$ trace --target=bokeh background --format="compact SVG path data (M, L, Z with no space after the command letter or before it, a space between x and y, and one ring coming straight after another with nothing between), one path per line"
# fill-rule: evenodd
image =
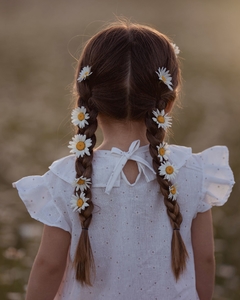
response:
M240 110L239 100L240 94L240 40L239 35L240 17L240 0L200 0L163 1L159 0L55 0L51 1L23 0L0 0L0 188L0 299L17 300L23 299L30 268L38 247L42 229L42 225L30 219L15 190L11 188L11 183L24 176L45 173L52 161L69 154L67 145L73 134L69 120L73 102L71 91L75 64L83 43L102 26L107 22L115 20L115 16L124 16L140 23L151 25L171 37L180 48L181 52L184 82L180 108L175 109L175 117L171 142L192 147L195 153L217 144L228 146L230 151L230 164L234 172L237 183L240 176L240 144L239 140ZM215 300L240 300L240 248L239 185L236 184L228 203L222 207L213 209L216 252L216 277Z

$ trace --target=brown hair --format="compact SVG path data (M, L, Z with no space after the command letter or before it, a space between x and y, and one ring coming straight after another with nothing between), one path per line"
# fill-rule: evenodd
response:
M152 111L157 109L162 110L170 103L176 99L180 84L181 78L179 63L169 39L164 35L149 27L125 22L120 22L111 25L94 36L87 42L79 61L76 76L86 65L91 66L92 73L90 77L80 82L75 81L78 97L77 106L84 106L89 114L88 125L83 128L78 128L78 133L92 139L92 145L90 149L90 155L85 155L76 159L76 178L83 176L91 179L92 169L93 149L96 142L97 117L98 113L120 120L144 120L147 128L146 134L149 142L149 148L161 193L164 197L164 201L173 231L172 238L172 267L176 280L186 266L187 252L179 231L182 221L182 217L178 203L168 198L171 182L159 175L158 169L161 164L158 157L157 146L165 139L165 130L159 127L152 119ZM91 272L94 268L93 257L87 228L90 226L94 205L91 198L91 190L89 187L86 192L89 206L79 214L82 230L75 256L76 278L82 283L91 285ZM171 73L173 92L160 80L156 73L159 67L165 67Z

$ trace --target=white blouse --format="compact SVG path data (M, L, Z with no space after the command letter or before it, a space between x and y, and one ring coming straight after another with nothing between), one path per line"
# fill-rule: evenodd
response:
M196 290L193 251L191 241L191 224L197 213L207 211L214 205L222 205L227 201L234 183L233 175L228 163L228 149L223 146L216 146L208 149L198 154L192 154L191 148L182 147L173 145L169 146L169 160L178 170L175 181L179 192L177 200L179 204L183 218L181 226L181 234L188 252L187 268L176 283L171 268L171 244L172 230L163 200L152 165L152 159L149 153L148 146L139 147L139 141L133 141L127 153L113 147L111 151L99 150L95 151L93 160L92 193L95 206L89 232L96 268L96 275L92 287L82 286L75 279L75 272L72 263L81 231L78 213L74 212L70 206L70 201L74 189L73 184L75 176L75 156L71 155L56 161L51 165L48 172L42 176L33 176L25 177L13 184L17 189L31 216L35 219L49 226L54 226L70 232L72 238L69 253L65 274L55 300L101 300L139 300L172 299L192 300L199 299ZM128 159L136 161L139 172L135 182L130 184L122 170Z

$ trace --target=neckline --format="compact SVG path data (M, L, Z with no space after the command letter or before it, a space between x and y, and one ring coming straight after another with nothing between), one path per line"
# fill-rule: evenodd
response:
M120 150L122 149L113 146L111 149L112 150L97 149L93 150L94 152L94 154L99 153L110 153L112 152L114 148L119 150L124 153L126 152L126 153L129 151ZM141 146L137 149L137 153L138 151L141 152L147 152L149 149L149 144L146 145L142 146Z

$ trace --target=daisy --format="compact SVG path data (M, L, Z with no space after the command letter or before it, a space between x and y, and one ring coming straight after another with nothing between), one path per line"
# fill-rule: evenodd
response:
M169 186L169 193L168 198L172 200L176 200L178 193L176 185L173 185Z
M89 124L87 120L87 119L91 118L90 117L88 113L86 113L86 108L83 106L82 106L74 109L71 114L71 118L72 122L75 126L80 126L78 127L83 128L86 127L84 126Z
M162 144L161 142L159 146L157 146L158 154L158 156L160 160L161 163L164 160L162 159L167 160L168 160L168 153L169 155L168 144L164 142Z
M90 187L91 184L91 180L92 179L88 178L82 176L80 177L75 179L75 183L74 184L76 187L76 191L81 190L82 193L85 189L91 188Z
M152 118L152 120L156 122L158 124L158 128L162 127L165 131L168 127L171 127L171 120L172 118L167 115L169 114L165 114L165 111L163 110L161 110L161 113L158 109L155 111L153 111L153 113L155 117Z
M90 68L87 64L87 66L82 68L82 69L79 73L79 77L77 79L78 82L82 82L82 81L87 79L92 73L91 70L91 66Z
M170 181L175 178L175 177L178 172L178 171L171 163L167 161L167 162L162 163L160 167L158 168L159 172L159 175L164 176L164 179L166 179Z
M70 202L71 206L71 207L75 213L75 211L78 211L80 214L81 210L86 210L84 209L90 205L86 202L90 199L88 198L86 198L84 193L82 192L79 197L79 195L72 195L72 198Z
M89 148L92 144L92 140L90 139L86 139L86 135L76 134L78 135L75 135L69 143L69 144L68 148L72 148L71 149L70 153L76 154L77 157L83 157L86 153L89 157L90 155Z
M157 76L158 74L159 80L160 80L165 84L166 84L171 91L173 91L173 88L171 87L172 85L172 81L171 83L172 78L169 72L166 68L162 67L163 68L159 68L157 72L156 70Z
M172 43L171 44L172 46L176 56L180 53L180 49L179 48L176 44Z

